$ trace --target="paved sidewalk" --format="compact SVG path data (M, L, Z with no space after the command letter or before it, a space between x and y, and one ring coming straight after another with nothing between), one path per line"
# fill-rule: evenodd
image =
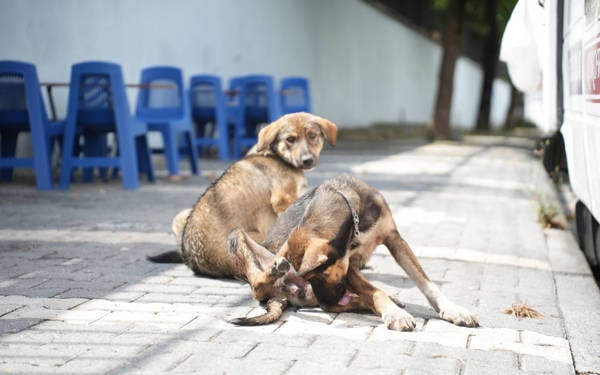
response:
M222 162L201 162L203 175L172 184L165 179L134 192L123 191L118 182L75 185L70 192L36 192L32 185L0 184L0 374L99 373L305 374L309 373L444 374L600 373L600 293L570 231L542 229L536 218L540 204L557 204L557 197L538 160L531 154L532 145L523 139L471 138L469 142L415 146L399 143L358 144L341 142L337 149L325 149L320 166L307 176L312 186L338 173L353 173L382 190L395 215L400 232L414 248L428 274L450 298L479 314L481 329L460 328L438 319L423 297L383 247L376 251L365 277L407 303L407 309L419 322L416 332L388 331L376 316L365 314L328 314L316 309L289 310L278 324L254 328L234 327L225 319L260 312L260 306L250 298L249 287L239 282L196 277L185 266L149 264L144 257L174 248L169 229L171 217L181 209L192 205L214 177L226 167ZM541 319L518 319L501 312L517 302L527 303L544 315Z

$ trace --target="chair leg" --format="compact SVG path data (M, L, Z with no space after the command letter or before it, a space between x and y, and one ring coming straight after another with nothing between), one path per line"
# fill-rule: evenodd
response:
M131 133L127 134L122 134L126 132L123 132L117 136L118 141L120 166L122 173L123 184L125 189L134 190L139 188L139 174L135 139Z
M1 157L6 158L14 158L16 151L17 140L18 136L18 132L7 131L1 133L0 136L1 141L0 146L0 153ZM13 168L9 167L4 168L0 168L0 181L11 181L13 174Z
M32 128L31 133L31 137L34 153L34 157L33 161L36 180L36 185L39 190L53 190L53 181L51 161L51 156L52 144L44 132L37 128L35 129Z
M149 182L155 182L156 179L154 173L151 156L151 151L148 145L147 137L145 135L136 137L136 147L138 159L138 164L140 173L145 173Z
M177 133L174 129L170 128L162 132L163 138L165 157L167 163L167 167L169 171L169 175L179 175L179 145L178 140Z
M187 141L188 155L190 162L190 167L193 175L198 175L198 161L199 157L197 148L195 147L194 134L190 131L186 131L188 132L184 132L184 139Z
M218 144L218 148L219 160L226 161L230 160L229 144L230 138L229 128L225 121L219 120L215 127L218 129L218 138L217 142Z
M79 156L74 152L76 137L75 130L75 126L70 126L67 124L63 138L62 154L61 161L61 167L59 183L59 189L65 190L69 188L71 180L72 175L73 163L73 159Z

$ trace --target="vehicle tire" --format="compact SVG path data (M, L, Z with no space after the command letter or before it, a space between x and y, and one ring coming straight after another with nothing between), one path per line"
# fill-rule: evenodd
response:
M600 271L600 223L597 222L592 216L593 224L593 228L594 237L593 235L594 241L594 247L596 259L598 262L596 267L594 271L596 271L594 272Z
M595 242L595 238L597 234L598 230L598 224L590 212L587 207L583 206L582 222L583 226L582 236L583 250L588 261L591 267L595 270L598 268L598 259L596 255Z
M580 249L584 251L584 240L583 242L584 234L584 225L583 216L584 210L586 210L585 206L581 201L577 201L575 208L575 220L577 240Z

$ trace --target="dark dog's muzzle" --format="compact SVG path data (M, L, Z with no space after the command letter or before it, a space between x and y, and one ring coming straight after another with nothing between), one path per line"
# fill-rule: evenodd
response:
M318 302L321 306L334 306L338 305L340 301L344 299L346 292L346 287L344 283L328 284L326 280L322 275L316 275L309 278L308 280L311 285L316 298Z

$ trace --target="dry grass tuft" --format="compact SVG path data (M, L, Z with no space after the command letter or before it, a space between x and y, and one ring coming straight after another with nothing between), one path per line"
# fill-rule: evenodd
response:
M545 316L528 305L524 303L514 303L510 307L503 311L503 313L514 316L520 319L523 318L527 318L540 319Z
M559 211L558 207L552 204L545 204L541 202L538 209L538 221L544 229L549 228L561 229L564 230L569 228L565 223L563 223L559 217Z

